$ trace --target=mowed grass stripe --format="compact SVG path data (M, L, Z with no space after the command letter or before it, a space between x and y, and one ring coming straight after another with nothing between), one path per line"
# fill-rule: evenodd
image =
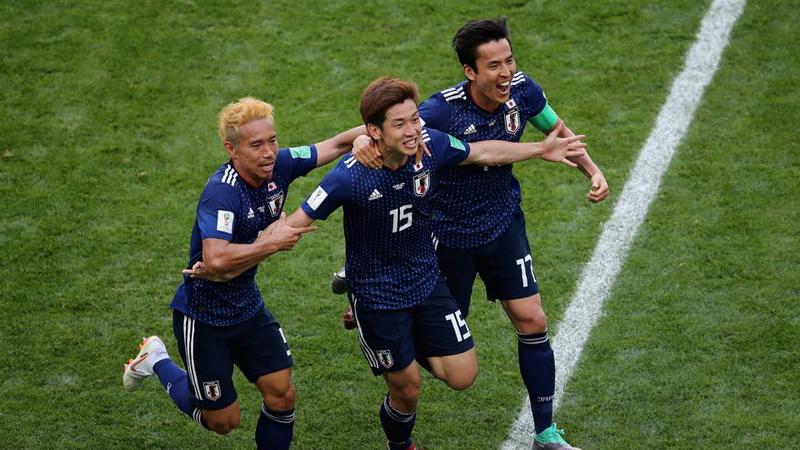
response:
M653 129L642 149L610 219L606 224L591 259L584 269L575 294L558 326L552 345L556 356L556 384L554 410L557 409L569 380L592 330L602 312L603 305L624 263L630 248L657 192L662 178L680 142L686 134L706 87L714 76L733 27L744 8L745 0L715 0L702 20L696 41L688 52L683 71L677 76ZM529 447L533 426L529 400L526 395L518 417L503 448L508 449Z

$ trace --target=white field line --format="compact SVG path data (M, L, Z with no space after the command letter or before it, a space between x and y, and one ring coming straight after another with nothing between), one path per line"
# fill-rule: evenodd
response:
M657 118L653 130L642 148L610 218L606 224L589 263L584 268L576 292L568 307L553 339L556 367L556 381L554 410L558 408L567 383L576 366L591 331L602 312L602 307L626 258L627 254L660 184L662 178L678 145L688 130L705 88L713 78L733 26L744 9L746 0L715 0L703 19L695 42L687 54L684 68L674 81L668 97ZM502 449L530 449L533 432L533 422L527 395L518 416Z

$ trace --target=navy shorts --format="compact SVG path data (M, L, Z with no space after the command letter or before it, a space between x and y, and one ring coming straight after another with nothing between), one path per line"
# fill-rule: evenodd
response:
M260 376L282 370L292 366L291 354L279 323L268 311L262 309L253 317L239 324L222 327L209 325L195 320L176 310L173 311L173 329L189 380L189 388L193 396L197 407L207 410L217 410L229 406L238 398L232 379L234 364L238 367L250 382L255 382Z
M459 354L469 350L474 346L470 331L455 301L444 282L440 281L425 301L410 308L388 311L367 309L360 303L358 298L350 297L354 318L357 325L361 348L374 375L380 375L386 372L398 371L404 369L417 357L445 356Z
M468 315L471 295L476 274L479 274L486 287L486 295L489 300L510 300L528 297L539 292L535 271L525 227L525 220L521 210L517 210L507 231L490 243L471 249L455 249L449 248L440 242L437 246L437 256L440 269L447 280L448 286L465 317Z

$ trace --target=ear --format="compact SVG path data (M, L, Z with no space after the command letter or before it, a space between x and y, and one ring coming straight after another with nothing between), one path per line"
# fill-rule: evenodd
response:
M370 123L366 125L367 132L368 134L373 140L378 141L382 139L382 130L378 127L375 125Z
M226 140L223 144L230 158L233 159L235 155L236 149L233 144Z
M477 77L477 75L473 69L468 65L465 63L462 67L465 77L470 81L475 81Z

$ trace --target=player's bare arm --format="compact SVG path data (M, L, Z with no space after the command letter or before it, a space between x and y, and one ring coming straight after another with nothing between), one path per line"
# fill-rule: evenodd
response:
M281 217L266 228L252 244L234 244L224 239L208 238L203 240L203 261L197 263L190 269L185 269L184 273L196 278L202 278L220 282L227 281L236 277L278 251L291 250L294 246L305 233L312 231L316 228L307 226L295 227L287 225L285 212Z
M577 165L568 158L584 155L586 144L580 141L585 139L585 135L579 135L563 138L559 136L562 125L557 125L544 141L531 143L518 143L494 140L477 142L470 144L470 156L461 164L495 165L508 164L530 159L540 159L548 161L562 163L572 167Z
M591 187L587 195L587 199L594 203L604 200L609 195L609 186L602 172L596 164L592 160L587 151L582 156L568 157L585 176L590 179ZM561 126L561 130L559 136L564 138L575 136L575 133L561 121L559 117L557 124L550 132Z
M340 133L331 138L316 144L317 152L317 168L329 163L349 151L353 145L354 140L358 137L366 134L366 127L362 125Z
M305 228L310 227L314 220L305 213L302 208L298 208L290 215L286 219L286 225L296 228Z

